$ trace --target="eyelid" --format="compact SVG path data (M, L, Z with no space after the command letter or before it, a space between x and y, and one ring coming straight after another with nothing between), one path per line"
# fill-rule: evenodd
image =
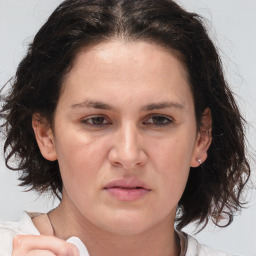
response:
M101 115L91 115L93 116L88 116L81 119L81 123L84 125L92 127L99 127L97 128L101 127L111 124L111 123L108 118L105 117L107 116ZM95 118L95 119L98 118L103 118L104 120L102 124L94 124L87 121L92 120Z
M145 121L143 121L143 124L153 125L158 127L171 125L175 121L174 118L171 117L163 114L158 114L154 113L149 115L145 118ZM154 122L148 123L146 122L150 119L155 118L153 117L158 117L163 118L169 122L162 124L155 124Z
M144 118L143 125L146 125L158 127L163 127L171 125L175 122L174 118L170 116L162 114L153 113L148 115ZM88 116L81 118L80 122L85 126L89 127L90 128L101 128L105 126L111 125L112 123L109 118L104 115L100 114L96 114L94 115ZM93 122L89 122L96 118L103 118L103 122L98 124L94 124ZM157 123L157 120L152 120L155 118L161 118L164 120L158 120L159 123ZM153 119L150 121L148 120ZM160 122L163 121L162 123Z

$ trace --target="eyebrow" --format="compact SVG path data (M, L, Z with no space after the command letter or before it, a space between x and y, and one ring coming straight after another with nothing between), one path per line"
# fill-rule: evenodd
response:
M98 101L88 100L84 100L86 101L76 104L74 104L70 107L75 108L92 108L106 110L114 110L115 108L111 105Z
M117 109L113 106L100 101L88 100L84 100L86 101L76 104L74 104L70 107L73 108L92 108L104 110L113 110ZM154 103L148 104L142 107L141 110L144 111L148 111L164 109L169 108L175 108L183 110L184 108L184 106L178 103L172 102L160 102L158 103Z
M158 102L160 103L155 103L149 104L145 106L142 107L142 110L145 111L159 110L169 108L175 108L183 110L184 108L184 106L178 103L172 102Z

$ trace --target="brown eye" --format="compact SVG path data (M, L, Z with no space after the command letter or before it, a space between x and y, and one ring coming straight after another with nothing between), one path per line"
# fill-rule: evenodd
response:
M105 118L101 116L96 116L94 117L90 117L82 120L82 123L85 125L99 127L110 124L106 119L107 118Z
M169 121L166 117L160 116L154 116L156 117L152 117L152 119L154 123L154 124L159 125L164 125L168 123L169 123Z
M105 119L102 117L93 117L95 118L91 118L88 122L94 125L100 125L104 124Z
M148 124L158 126L166 126L172 123L173 122L171 118L165 116L155 115L153 116L152 116L144 122L144 124Z

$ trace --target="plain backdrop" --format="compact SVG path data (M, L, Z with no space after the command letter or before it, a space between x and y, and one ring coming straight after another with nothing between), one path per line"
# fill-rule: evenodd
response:
M189 10L200 14L207 19L207 27L210 32L212 38L218 47L220 52L227 77L232 89L237 96L238 102L243 114L248 121L247 136L251 147L247 150L251 154L256 147L256 138L255 134L256 126L256 67L255 63L256 59L256 17L255 13L256 7L256 0L250 0L245 1L237 0L179 0L179 3ZM0 0L0 86L4 85L14 74L19 62L24 55L28 45L31 41L37 31L42 25L54 9L62 1L58 0ZM255 189L251 189L248 193L247 197L249 201L247 208L242 211L241 215L237 216L230 227L223 229L217 228L210 224L204 231L194 236L202 243L207 244L215 248L230 252L237 255L244 255L251 256L256 255L256 196ZM5 166L3 157L1 152L0 159L0 219L7 220L18 220L23 210L45 212L55 206L58 202L53 200L49 195L40 197L34 192L23 192L24 189L17 186L18 173L7 170ZM192 225L185 229L189 233L194 232L194 226ZM254 174L256 171L256 167L253 163L252 168ZM256 175L253 174L254 182Z

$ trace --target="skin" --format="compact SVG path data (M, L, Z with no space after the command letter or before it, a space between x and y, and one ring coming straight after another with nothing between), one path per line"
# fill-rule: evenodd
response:
M88 48L82 49L77 56L73 67L64 82L54 118L54 129L34 117L33 126L39 147L43 156L50 161L58 160L63 181L63 199L59 206L50 214L57 238L65 240L71 236L77 236L85 243L90 255L178 255L179 247L175 239L174 223L177 205L185 188L190 168L198 166L198 159L205 160L211 140L210 135L202 135L196 124L193 98L184 66L173 53L155 44L144 42L124 42L120 40L113 40ZM105 188L108 183L118 179L134 179L143 182L149 191L145 195L131 201L124 201L112 196ZM211 123L210 111L206 109L202 122L204 127L209 127ZM45 224L35 224L40 232Z

